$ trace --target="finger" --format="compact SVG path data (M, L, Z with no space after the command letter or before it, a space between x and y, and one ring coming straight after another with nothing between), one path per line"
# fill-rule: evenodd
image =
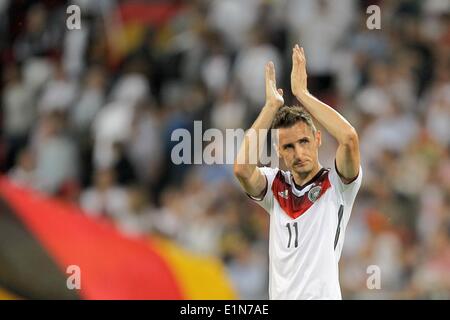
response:
M271 79L269 83L271 87L274 91L277 91L275 82L272 80Z
M274 64L271 60L269 63L269 75L271 80L275 82L275 71Z
M298 64L298 54L295 47L293 49L292 58L293 62L293 66L296 67Z
M271 88L273 93L275 94L280 92L281 91L278 91L282 89L277 89L276 85L274 81L271 81Z
M282 96L283 96L283 90L282 89L278 89L278 93Z
M296 59L298 64L300 64L304 61L304 57L302 51L302 49L298 47L298 44L295 49L295 59Z
M269 70L270 80L273 81L274 86L276 89L276 76L274 63L272 61L269 63L270 67Z
M277 91L275 83L274 84L273 80L269 80L269 83L270 89L272 92L272 94L276 93Z
M298 50L296 50L295 57L296 62L297 66L300 66L302 61L301 56Z
M267 63L265 67L265 77L266 87L267 89L270 85L270 70L269 63Z
M298 57L302 56L301 55L301 50L298 44L295 46L295 52Z

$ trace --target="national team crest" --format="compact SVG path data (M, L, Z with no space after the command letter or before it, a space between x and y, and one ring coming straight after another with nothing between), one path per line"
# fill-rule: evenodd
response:
M311 202L315 202L318 198L320 194L321 190L321 186L320 185L318 186L312 187L308 193L308 198Z

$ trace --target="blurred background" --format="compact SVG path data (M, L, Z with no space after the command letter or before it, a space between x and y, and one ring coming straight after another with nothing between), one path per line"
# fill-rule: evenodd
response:
M264 103L264 64L271 59L275 63L279 87L284 88L287 104L296 103L290 94L291 47L297 42L304 47L307 59L309 91L344 115L357 129L360 139L364 179L352 212L340 265L343 299L450 299L450 0L375 1L339 0L207 0L185 1L140 0L57 1L1 0L0 5L1 98L0 121L0 165L2 174L15 184L81 207L89 219L108 219L126 237L158 235L195 254L218 258L238 297L245 299L266 299L268 288L268 215L242 193L232 174L232 165L173 165L170 156L172 148L171 133L178 127L193 131L193 120L203 120L203 129L249 128ZM326 167L332 166L337 145L331 136L325 134L320 154L321 163ZM81 30L68 30L66 9L71 3L81 7ZM369 30L366 25L368 5L381 7L381 30ZM378 265L381 271L381 290L369 290L366 285L369 265Z

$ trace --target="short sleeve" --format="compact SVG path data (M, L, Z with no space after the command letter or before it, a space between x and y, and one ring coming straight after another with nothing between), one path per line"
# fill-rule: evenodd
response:
M345 184L341 179L337 170L336 163L336 161L330 171L330 180L331 184L335 187L339 193L343 194L347 197L351 197L353 194L353 198L357 196L356 195L361 185L363 172L360 164L358 175L351 183Z
M279 170L278 168L263 167L259 167L258 170L260 170L262 174L266 177L266 187L264 193L265 194L260 197L262 198L256 198L252 196L248 195L254 201L263 208L270 214L273 207L274 199L273 195L271 191L272 185L275 178Z
M331 184L335 187L336 191L342 199L344 208L344 217L343 215L344 223L344 228L347 223L350 217L352 207L362 182L363 172L361 165L360 164L358 175L351 183L345 184L341 179L337 170L336 164L335 162L333 167L330 171L329 176Z

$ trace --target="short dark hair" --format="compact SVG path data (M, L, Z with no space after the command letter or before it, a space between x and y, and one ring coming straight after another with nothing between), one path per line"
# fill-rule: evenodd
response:
M293 106L283 106L278 110L272 123L272 129L285 128L289 128L293 126L299 122L303 122L308 125L311 129L314 134L317 131L311 116L302 106L295 105Z

